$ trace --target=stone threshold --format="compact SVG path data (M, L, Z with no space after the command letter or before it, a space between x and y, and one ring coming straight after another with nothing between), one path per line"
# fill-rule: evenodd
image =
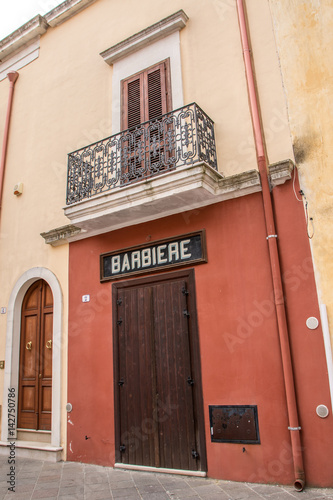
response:
M162 473L178 475L194 476L199 477L206 477L207 475L206 471L183 470L176 469L162 468L146 466L135 465L119 463L115 463L114 468L117 469L121 469L147 472Z
M41 442L31 441L14 440L12 441L0 441L0 456L5 456L3 455L9 456L11 450L15 450L15 458L25 458L48 461L53 462L60 461L63 448L59 446L54 446L49 443L45 443Z

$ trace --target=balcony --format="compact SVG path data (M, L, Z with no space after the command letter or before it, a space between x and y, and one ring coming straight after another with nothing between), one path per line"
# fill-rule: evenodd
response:
M129 129L68 154L67 205L64 210L72 225L82 231L78 235L76 232L71 241L182 212L241 195L260 189L256 175L239 179L224 179L217 169L216 151L213 121L194 103L164 115L160 118L141 124L135 128Z
M124 187L145 179L152 179L155 175L165 174L178 168L204 162L217 170L214 130L214 125L211 119L194 103L162 116L161 119L149 121L73 152L68 155L67 206L120 187Z

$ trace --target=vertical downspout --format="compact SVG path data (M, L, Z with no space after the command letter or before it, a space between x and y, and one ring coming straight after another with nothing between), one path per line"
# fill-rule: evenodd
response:
M12 104L13 100L14 88L15 83L18 78L19 74L14 71L7 73L10 84L8 99L7 110L4 132L2 153L1 157L0 168L0 210L2 205L2 196L4 179L6 159L8 143L9 129L11 116Z
M289 422L288 428L290 432L295 479L294 486L297 491L303 491L305 480L300 434L301 427L299 425L291 352L284 299L275 225L268 175L263 133L260 119L259 108L250 51L244 4L242 0L236 0L244 59L250 106L253 125L258 167L261 181L263 202L269 252L275 304L279 335L285 388Z

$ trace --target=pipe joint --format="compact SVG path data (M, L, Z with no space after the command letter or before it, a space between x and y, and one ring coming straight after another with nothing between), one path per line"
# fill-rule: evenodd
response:
M19 73L15 71L11 71L7 74L7 78L9 79L11 85L14 85L19 76Z

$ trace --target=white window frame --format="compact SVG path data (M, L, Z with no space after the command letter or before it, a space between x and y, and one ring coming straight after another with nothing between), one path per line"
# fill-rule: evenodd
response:
M172 109L177 109L184 106L181 62L180 43L180 36L179 32L186 24L188 17L182 10L174 14L124 41L102 52L101 55L107 64L113 65L112 86L112 135L119 133L121 129L121 81L154 65L164 60L169 58L170 62L171 86L171 93Z

